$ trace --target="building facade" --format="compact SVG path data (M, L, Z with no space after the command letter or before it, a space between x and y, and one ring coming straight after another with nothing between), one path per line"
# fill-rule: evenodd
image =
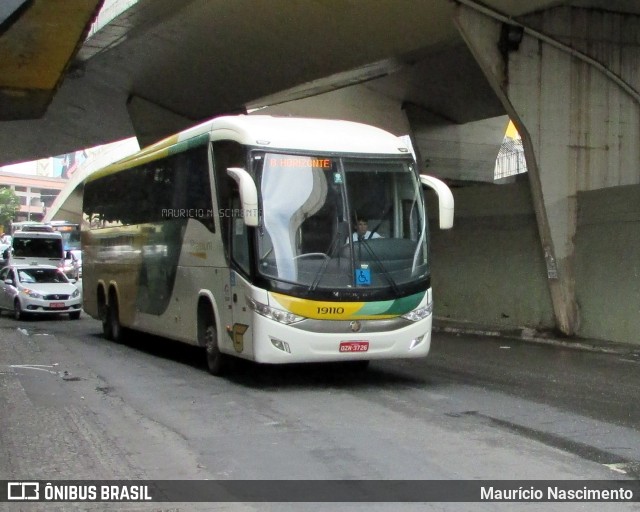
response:
M0 171L0 188L9 188L13 190L20 201L20 208L16 215L15 221L41 221L46 213L48 209L69 180L42 176L29 175Z

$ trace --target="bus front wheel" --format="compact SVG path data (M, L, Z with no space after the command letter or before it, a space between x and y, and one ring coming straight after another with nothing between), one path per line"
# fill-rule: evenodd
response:
M213 323L209 323L206 327L204 334L204 337L208 369L211 374L218 376L224 374L227 368L227 356L220 352L217 341L217 335L215 326Z

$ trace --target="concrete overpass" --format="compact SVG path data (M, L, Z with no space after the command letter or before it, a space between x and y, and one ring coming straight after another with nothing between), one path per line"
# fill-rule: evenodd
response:
M141 0L96 26L74 56L45 115L37 120L0 122L0 150L5 163L55 154L136 135L143 145L213 115L267 106L272 113L348 118L376 124L399 134L410 133L425 171L456 184L457 224L452 232L433 232L434 252L433 274L437 317L498 328L556 329L564 334L640 343L640 277L639 266L640 179L639 122L640 4L631 0L540 0L526 1L424 0L351 2L296 0L251 1ZM508 116L515 122L526 146L528 180L500 186L491 184L491 172Z

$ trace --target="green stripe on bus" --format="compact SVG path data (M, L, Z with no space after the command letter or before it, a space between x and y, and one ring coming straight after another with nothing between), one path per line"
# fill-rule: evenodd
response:
M168 154L169 156L186 151L193 148L203 145L208 143L209 139L209 133L205 133L194 137L180 142L168 148Z
M420 304L426 292L419 292L419 293L405 297L387 301L379 301L367 303L357 312L357 316L372 315L401 315L413 310Z

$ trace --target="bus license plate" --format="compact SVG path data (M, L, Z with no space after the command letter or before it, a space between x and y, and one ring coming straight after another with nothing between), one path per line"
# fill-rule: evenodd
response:
M340 343L339 350L341 352L367 352L369 347L369 341L344 341Z
M64 308L65 306L66 305L62 302L53 302L49 304L50 309L51 308Z

